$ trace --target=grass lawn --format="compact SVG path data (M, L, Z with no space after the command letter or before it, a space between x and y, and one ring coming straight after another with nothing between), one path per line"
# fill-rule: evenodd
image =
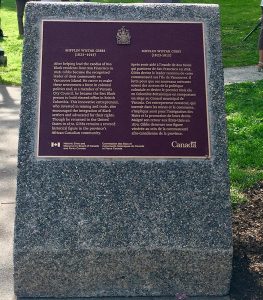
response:
M232 203L241 202L244 198L242 192L253 185L257 182L263 179L263 100L263 80L256 83L233 84L225 87L225 91L227 102L227 121L228 125L229 161L231 184L231 191Z
M21 60L22 54L23 40L19 37L18 30L16 15L16 4L15 0L2 0L1 15L0 15L2 23L2 28L5 36L9 36L0 42L0 47L4 49L6 55L8 60L8 64L7 67L0 67L0 84L8 84L19 85L21 82Z
M221 12L222 38L223 57L224 67L252 65L258 62L257 44L258 42L259 29L246 41L242 42L243 39L252 29L256 25L261 14L260 1L258 0L193 0L195 1L187 0L181 0L185 3L200 3L219 4Z

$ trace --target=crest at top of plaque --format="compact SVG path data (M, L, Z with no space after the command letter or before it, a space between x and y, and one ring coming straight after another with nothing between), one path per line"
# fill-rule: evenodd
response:
M117 41L117 44L122 45L126 45L130 44L131 38L131 36L129 30L125 28L125 26L122 27L122 28L118 30L116 37Z

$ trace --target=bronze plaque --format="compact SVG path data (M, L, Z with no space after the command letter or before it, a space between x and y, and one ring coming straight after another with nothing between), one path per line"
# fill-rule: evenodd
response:
M43 158L54 157L76 157L165 158L210 158L210 148L207 103L206 71L203 23L146 22L64 21L45 20L42 24L41 81L39 111L37 157Z

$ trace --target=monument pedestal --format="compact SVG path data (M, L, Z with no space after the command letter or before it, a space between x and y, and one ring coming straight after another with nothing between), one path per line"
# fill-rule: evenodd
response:
M22 95L14 253L15 279L15 292L18 297L55 297L76 299L82 297L118 297L143 296L156 300L160 296L172 296L164 299L175 299L176 295L224 297L229 291L232 263L231 209L229 198L222 64L219 37L219 13L217 5L143 4L128 5L81 3L29 3L27 8Z

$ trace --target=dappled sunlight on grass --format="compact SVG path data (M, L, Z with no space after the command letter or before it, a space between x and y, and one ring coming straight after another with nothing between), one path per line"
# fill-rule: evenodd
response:
M263 179L263 95L263 80L256 83L247 83L230 85L226 87L228 132L229 148L229 155L230 171L232 190L237 191L232 196L234 203L238 198L238 192L241 195L244 190L259 181Z
M239 203L245 202L246 200L245 194L239 191L239 189L234 187L231 187L230 189L231 197L232 206L233 204L234 206Z

